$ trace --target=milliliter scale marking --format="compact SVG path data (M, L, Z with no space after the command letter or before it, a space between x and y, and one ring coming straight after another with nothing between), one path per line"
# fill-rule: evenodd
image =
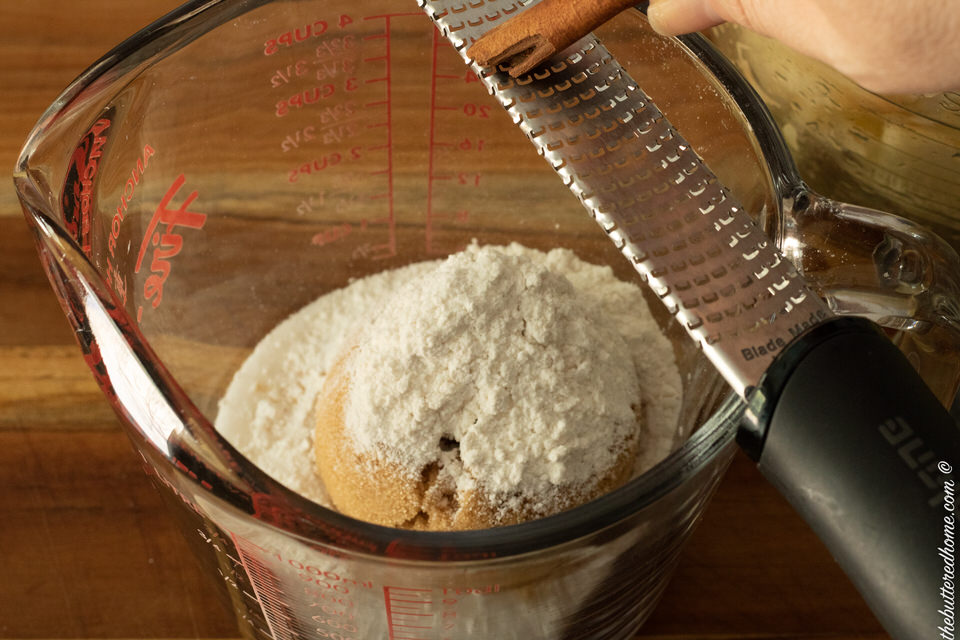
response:
M364 65L382 61L384 65L384 75L366 80L366 84L383 83L385 95L383 100L364 103L366 109L380 107L385 110L384 120L367 125L370 128L383 128L385 132L385 142L367 147L368 151L383 151L386 156L386 168L370 171L371 175L382 175L386 177L386 190L369 196L371 200L383 200L387 207L387 215L383 218L372 221L374 223L386 223L388 230L388 240L384 243L372 246L370 258L379 259L395 256L397 252L394 171L394 142L392 76L391 23L395 18L419 16L416 12L365 16L364 20L384 20L384 33L364 36L365 41L383 39L384 50L381 55L362 58ZM364 220L362 230L370 224Z
M388 626L389 640L429 640L429 636L422 632L435 630L435 613L433 609L432 590L428 589L388 586L385 586L383 590L386 616Z
M235 534L231 534L236 549L244 570L248 576L256 598L260 605L265 617L271 635L274 640L300 640L295 630L298 626L296 617L285 602L279 581L273 573L257 559L256 547Z
M492 150L490 141L484 137L484 129L476 125L491 116L491 106L486 103L488 98L478 77L463 64L454 48L435 28L432 35L428 147L429 145L425 222L426 254L443 256L463 248L461 244L441 243L438 237L443 226L461 226L470 222L471 206L484 201L478 188L482 186L484 173L480 157L489 155ZM463 85L476 84L475 102L462 102L465 94Z

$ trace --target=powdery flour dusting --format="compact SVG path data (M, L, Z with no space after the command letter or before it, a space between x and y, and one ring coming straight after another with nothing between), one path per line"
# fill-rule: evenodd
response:
M507 247L472 247L443 261L420 263L370 276L324 296L291 316L264 338L240 368L222 400L215 427L260 468L290 488L322 504L329 504L313 462L314 405L329 369L350 345L358 346L350 371L351 388L344 415L345 428L358 448L415 470L440 460L450 481L462 488L481 486L489 495L533 495L557 486L588 486L599 470L610 466L624 443L636 438L639 443L635 472L640 473L667 455L684 434L676 433L682 388L671 346L651 317L638 286L617 280L609 268L587 264L565 249L544 253L514 244ZM459 461L439 454L439 442L458 442Z

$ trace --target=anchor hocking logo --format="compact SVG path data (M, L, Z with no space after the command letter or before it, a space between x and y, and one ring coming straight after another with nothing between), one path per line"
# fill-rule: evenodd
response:
M134 273L139 274L144 263L147 252L151 251L148 274L144 282L143 292L145 301L151 301L151 308L156 308L162 303L164 286L172 271L171 260L180 253L183 247L182 231L187 229L202 230L208 215L189 209L199 194L196 190L190 192L179 207L175 207L171 204L185 183L185 176L181 173L175 180L162 199L147 227L139 250ZM142 321L143 305L137 310L137 322Z
M85 255L90 257L92 253L91 244L91 207L93 194L111 127L114 111L112 107L105 110L81 139L70 157L61 195L61 203L65 228L77 242Z

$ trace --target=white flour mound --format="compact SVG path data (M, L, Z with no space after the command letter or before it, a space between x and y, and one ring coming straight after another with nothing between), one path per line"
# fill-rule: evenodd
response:
M314 301L277 326L259 344L237 372L220 404L215 427L252 462L287 487L321 504L330 506L313 462L313 409L327 372L348 346L359 345L352 363L345 426L359 450L373 451L405 466L418 469L435 460L439 440L457 440L462 465L448 465L463 489L480 479L489 494L533 494L552 485L586 484L597 469L607 468L619 444L639 428L639 451L635 472L641 473L666 456L683 437L677 426L682 388L670 343L658 329L638 286L617 280L610 269L583 262L567 249L545 253L513 244L507 247L472 247L443 261L420 263L366 277ZM633 408L639 406L643 415L638 428Z
M641 389L624 339L595 302L578 293L568 279L525 253L473 246L448 258L436 268L412 280L392 295L380 314L361 330L347 370L351 382L344 412L345 433L358 452L394 463L415 478L429 465L440 461L442 480L455 486L458 493L479 487L488 495L535 497L556 486L588 488L617 463L617 458L637 432L635 408L641 405ZM460 459L440 455L444 448L455 447Z

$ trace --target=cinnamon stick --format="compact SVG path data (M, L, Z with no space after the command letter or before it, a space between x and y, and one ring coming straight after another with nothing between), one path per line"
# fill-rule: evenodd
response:
M486 33L468 49L468 55L481 66L493 66L504 63L511 76L516 77L529 72L556 53L563 50L599 26L626 9L635 5L638 0L540 0L542 1Z

